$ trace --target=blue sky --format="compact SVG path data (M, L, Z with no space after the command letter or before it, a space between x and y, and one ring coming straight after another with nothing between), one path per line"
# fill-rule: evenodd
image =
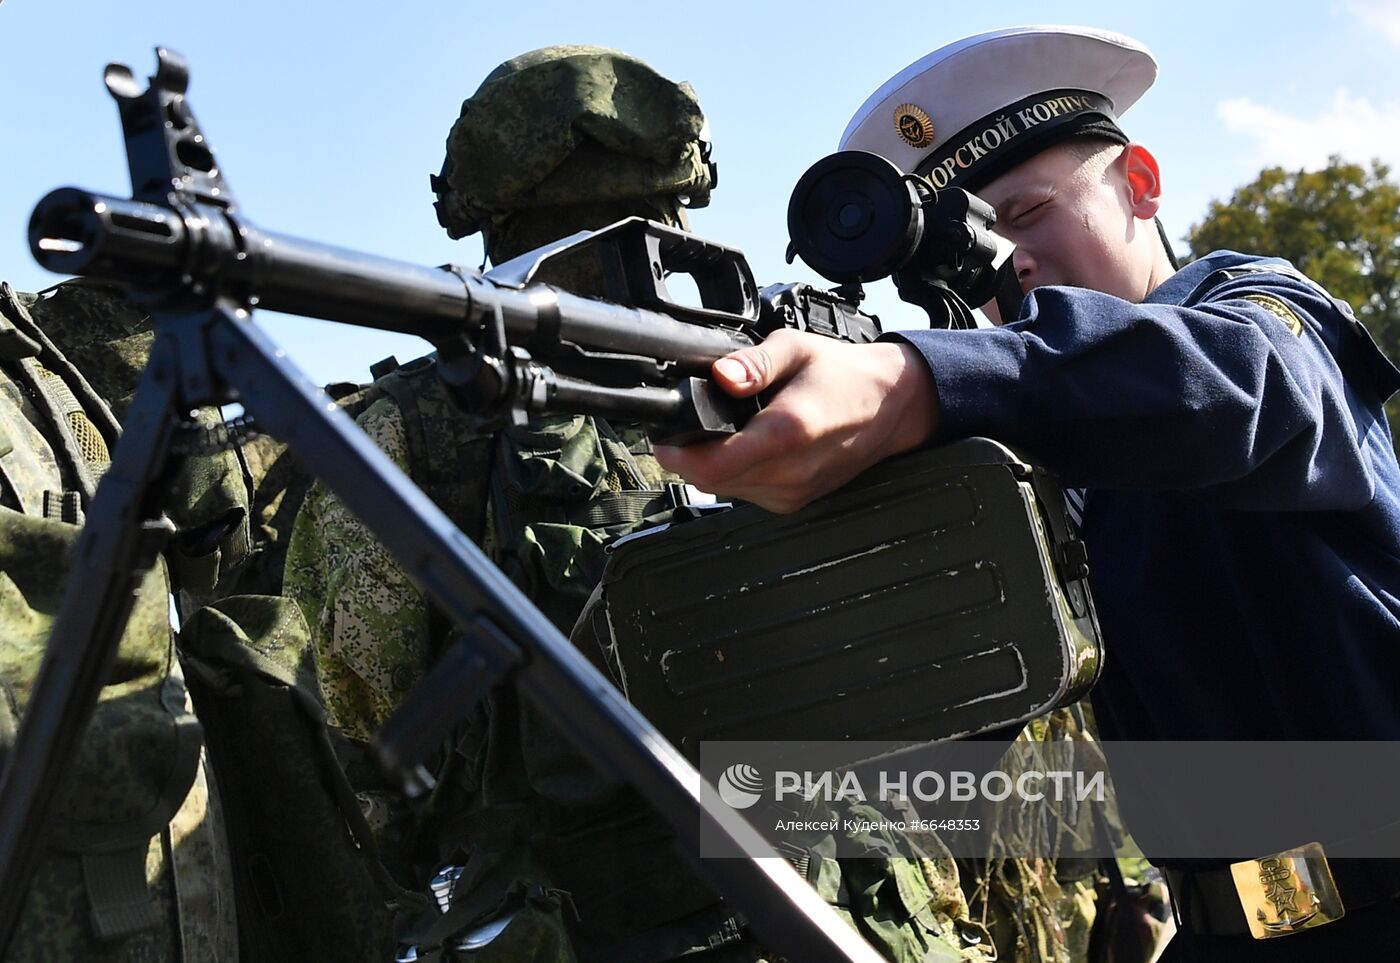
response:
M246 215L261 227L425 264L481 262L476 240L450 242L434 221L427 176L441 164L444 139L462 101L497 63L526 50L563 41L602 44L640 55L667 76L692 82L710 119L722 178L711 205L691 219L695 232L746 251L760 283L818 279L801 265L784 265L786 205L792 185L810 164L833 149L852 112L889 76L932 49L967 34L1023 23L1082 23L1125 32L1148 44L1162 65L1158 84L1124 117L1123 128L1156 152L1166 177L1165 225L1177 243L1214 198L1222 199L1268 164L1321 167L1329 153L1400 164L1400 0L1254 4L1183 2L1168 4L1008 2L985 4L776 2L714 0L705 4L517 2L499 6L439 0L377 2L96 0L3 0L0 4L0 119L8 141L0 160L0 277L31 291L58 280L33 263L24 238L29 212L43 193L65 184L125 195L129 188L115 107L100 81L108 61L127 62L141 78L153 71L156 44L176 48L192 62L191 102ZM366 379L368 364L391 352L406 360L427 348L413 339L263 313L258 318L316 380ZM917 324L921 316L881 285L868 302L892 328Z

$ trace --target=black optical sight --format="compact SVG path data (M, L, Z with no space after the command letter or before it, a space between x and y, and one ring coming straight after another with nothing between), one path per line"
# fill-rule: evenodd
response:
M789 262L796 256L827 279L849 287L892 276L902 299L926 309L933 327L973 327L969 305L982 305L996 295L997 277L993 262L998 250L990 231L996 220L993 208L972 194L956 188L935 189L925 178L904 173L882 156L862 151L842 151L821 159L806 171L795 187L788 206Z

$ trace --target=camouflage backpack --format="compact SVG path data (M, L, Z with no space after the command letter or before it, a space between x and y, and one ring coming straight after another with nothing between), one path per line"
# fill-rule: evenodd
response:
M8 959L166 960L232 958L236 953L236 928L220 804L202 763L200 727L191 714L172 644L166 571L159 565L144 578L111 675L82 742L47 853L36 874ZM98 292L65 285L46 298L18 294L7 284L0 286L0 688L0 759L8 753L45 649L88 501L116 440L117 422L103 399L35 321L60 312L73 295L92 308L93 337L121 338L120 326L138 315L109 290ZM104 384L110 391L121 380L118 375ZM98 381L111 373L88 370Z
M234 596L217 600L195 612L181 631L181 643L192 693L206 731L210 754L226 803L233 872L238 901L242 959L253 961L349 960L382 961L393 958L390 906L420 911L426 904L395 884L381 866L373 837L341 768L342 747L327 727L309 631L294 601L276 596Z
M360 960L373 963L393 958L391 923L395 911L420 912L429 904L425 896L406 890L385 870L377 844L342 767L353 752L326 719L321 681L310 633L295 601L280 595L293 521L315 478L284 442L256 434L225 454L237 469L218 476L206 471L191 479L191 500L225 504L230 493L244 493L248 551L241 556L229 552L205 573L202 592L185 594L187 617L180 633L180 652L226 804L242 958L249 961ZM332 385L326 390L353 416L369 402L362 386Z
M204 891L215 893L227 926L215 950L186 941L188 959L387 959L393 948L387 931L359 909L407 897L379 871L361 814L343 777L319 707L320 694L306 626L293 602L273 596L228 597L235 591L278 591L291 518L311 479L277 440L259 436L237 449L213 446L187 458L174 478L171 517L178 529L166 552L186 616L179 638L180 664L159 663L179 675L181 668L197 709L222 802L219 844L219 876L178 880L182 910ZM153 339L151 320L104 285L81 280L64 284L37 299L21 296L36 320L124 411ZM164 592L159 609L148 612L148 624L158 618L169 644ZM174 850L187 861L200 851L192 841ZM152 759L173 757L147 736ZM220 420L216 412L204 411L196 416L206 426ZM90 437L75 419L77 438ZM182 701L183 723L194 723Z

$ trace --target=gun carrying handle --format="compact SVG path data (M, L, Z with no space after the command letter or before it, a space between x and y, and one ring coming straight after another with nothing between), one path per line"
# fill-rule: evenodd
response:
M757 284L742 252L658 223L633 218L596 232L589 242L602 244L605 282L611 299L637 307L662 311L679 317L692 316L695 321L755 322L759 315ZM674 302L664 280L671 273L691 276L702 303L699 309Z

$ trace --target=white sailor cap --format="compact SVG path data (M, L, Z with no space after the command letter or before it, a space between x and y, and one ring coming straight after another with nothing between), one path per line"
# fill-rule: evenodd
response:
M926 175L937 189L954 185L974 192L1014 165L1069 137L1094 133L1126 144L1127 140L1115 121L1149 88L1157 76L1157 63L1144 45L1119 34L1090 28L1059 26L1025 26L976 35L938 49L899 72L866 100L847 126L839 147L879 154L907 173Z

